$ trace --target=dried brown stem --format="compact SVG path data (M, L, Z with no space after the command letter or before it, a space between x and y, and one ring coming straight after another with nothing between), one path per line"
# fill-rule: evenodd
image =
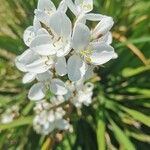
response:
M126 43L125 44L140 60L145 64L143 65L148 65L149 62L148 61L144 55L140 50L141 49L138 49L135 45L131 43L127 43L127 38L124 36L116 32L113 32L113 36L114 38L122 43Z

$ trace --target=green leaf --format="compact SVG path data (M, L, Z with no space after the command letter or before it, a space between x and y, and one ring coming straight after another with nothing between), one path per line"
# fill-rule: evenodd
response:
M144 66L136 68L137 69L129 68L125 68L122 72L122 76L125 77L131 77L142 73L146 71L150 70L150 65L146 66Z
M21 40L19 39L14 39L10 37L6 36L0 36L0 48L5 49L8 51L12 52L13 53L17 54L22 51L23 48L23 44Z
M128 136L132 137L138 140L139 141L146 142L150 143L150 136L146 134L142 133L138 133L130 131L127 131Z
M25 125L29 125L32 124L33 117L31 116L27 117L22 117L15 120L9 123L4 124L0 124L0 130L4 130L16 127Z
M143 89L136 87L131 87L127 88L127 91L131 93L137 93L145 96L150 97L150 89Z
M104 120L100 119L98 122L97 129L97 138L98 146L98 150L105 150L106 148L105 135L106 126Z
M122 109L123 110L133 117L133 118L147 126L150 127L150 118L142 113L138 111L124 107L125 106L120 106Z
M135 148L133 144L130 140L128 136L126 136L122 130L117 126L115 122L110 119L111 124L114 132L117 140L119 141L120 145L124 147L125 149L130 150L135 150Z

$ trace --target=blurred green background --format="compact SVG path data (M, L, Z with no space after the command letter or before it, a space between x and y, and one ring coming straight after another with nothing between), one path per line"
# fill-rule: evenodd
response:
M74 128L73 133L59 133L57 136L61 139L53 145L53 149L58 150L150 150L150 90L150 10L150 0L94 0L94 12L112 16L114 18L115 24L113 30L113 45L116 51L119 55L118 59L114 60L102 67L96 70L97 74L92 80L95 84L93 103L90 107L83 107L82 114L72 116L71 122ZM30 85L23 85L21 79L23 74L17 70L14 64L14 58L26 49L22 39L22 35L24 30L27 26L32 25L34 10L37 4L37 0L0 0L0 116L8 109L14 105L19 106L19 111L20 115L12 122L8 124L0 124L0 150L50 150L52 142L50 136L42 136L35 133L32 128L32 123L33 109L34 104L27 99L27 95ZM59 1L54 0L53 2L57 5Z

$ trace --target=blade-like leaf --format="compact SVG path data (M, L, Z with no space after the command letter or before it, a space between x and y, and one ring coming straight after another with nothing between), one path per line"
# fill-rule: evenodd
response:
M125 106L121 106L122 110L123 110L133 117L133 118L147 126L150 127L150 118L142 113L138 111L124 107Z
M33 117L31 116L27 117L22 117L9 123L4 124L0 124L0 130L3 130L12 128L20 126L32 124Z
M118 140L121 146L122 146L127 150L135 150L135 148L133 144L123 131L117 126L115 122L114 122L110 119L111 124L114 132L117 140Z
M106 128L104 120L100 119L98 122L97 129L97 135L98 149L101 150L105 150L106 149L105 136L105 132Z

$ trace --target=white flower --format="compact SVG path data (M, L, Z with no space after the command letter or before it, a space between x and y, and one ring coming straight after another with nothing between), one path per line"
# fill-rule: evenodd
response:
M56 12L52 14L49 18L49 20L48 25L51 32L51 34L46 34L37 36L32 42L30 46L30 48L39 54L43 56L54 55L54 54L58 57L62 57L67 55L70 51L71 49L70 40L72 32L72 25L70 20L65 13L64 13L60 11L56 11Z
M49 23L51 31L51 35L47 32L46 31L41 33L37 35L31 43L30 46L30 52L28 55L32 54L34 52L36 53L33 55L37 55L41 57L37 57L32 61L26 63L26 70L33 73L42 73L48 70L48 69L55 68L58 75L62 76L66 75L67 71L66 60L65 56L70 52L71 48L70 42L72 29L71 24L71 22L68 17L64 13L60 12L56 12L52 14L50 18ZM17 61L17 66L20 66L18 62L22 61L20 57L19 56L20 60L18 58ZM61 24L61 26L57 26L60 24ZM27 60L24 61L28 61L28 58ZM20 69L20 70L24 71L21 69Z
M50 98L50 101L51 105L50 103L51 107L52 107L56 106L60 104L61 104L66 101L64 97L62 96L64 95L56 95L58 96L54 96Z
M84 105L89 106L91 104L92 100L93 91L94 85L91 83L90 82L84 83L85 81L82 79L76 82L67 82L66 85L68 89L68 93L65 95L64 96L65 100L68 100L73 103L75 107L77 107L81 108L83 104Z
M75 86L77 90L76 89L76 94L72 97L71 102L77 107L81 107L83 105L89 106L91 104L92 100L93 90L94 86L93 84L89 82L85 84L82 83L84 82L79 82L77 86L77 83Z
M64 114L65 116L65 111L61 108L56 108L54 112L54 110L50 110L46 109L48 110L43 109L40 113L38 111L38 113L35 117L33 121L33 126L37 133L40 133L46 135L53 131L54 129L65 130L69 129L70 125L68 121L64 119L63 118Z
M51 15L57 11L59 11L64 12L64 14L67 10L67 7L64 1L65 0L62 0L58 7L58 8L56 11L56 8L52 1L50 0L39 0L38 2L38 6L36 10L35 9L35 14L38 19L43 23L46 25L49 25L49 19Z
M68 72L68 76L71 81L77 81L81 79L85 74L88 69L89 65L87 64L97 65L101 65L107 62L112 59L117 57L117 55L112 47L104 42L98 41L97 42L91 41L91 36L89 28L84 24L79 23L75 26L72 38L72 46L75 52L75 54L69 58L67 65Z
M24 72L26 72L26 74L23 80L23 83L28 83L34 80L37 73L38 74L43 73L49 70L54 68L56 69L56 73L61 76L64 76L67 72L66 60L65 57L61 57L57 58L56 56L51 56L47 57L45 56L41 56L33 51L29 49L24 52L24 53L17 57L16 58L16 65L18 69Z
M34 110L36 114L40 114L43 110L49 110L51 107L51 105L48 101L44 100L40 100L42 101L37 101L36 106L35 104Z
M64 82L59 79L55 78L52 78L53 76L51 72L49 71L42 73L37 75L36 78L38 81L38 83L35 83L30 89L28 94L28 98L31 100L35 101L40 100L44 98L47 91L49 90L56 95L65 95L67 93L67 89Z
M32 49L27 49L24 53L17 57L16 58L15 62L18 69L24 72L29 72L34 74L41 73L45 72L46 71L53 66L54 63L52 58L53 57L49 58L45 56L42 56L36 52ZM38 30L37 34L34 38L30 44L30 47L31 45L35 40L38 36L45 36L50 34L44 29L42 28Z

